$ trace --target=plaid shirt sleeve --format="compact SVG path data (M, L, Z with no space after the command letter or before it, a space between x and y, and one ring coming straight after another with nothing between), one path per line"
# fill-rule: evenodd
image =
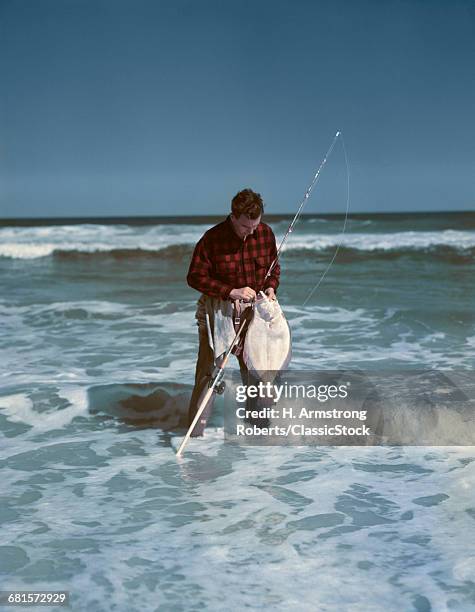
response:
M223 299L227 299L233 287L222 282L216 279L211 276L212 268L212 264L206 246L205 237L202 237L195 247L187 276L187 282L189 286L206 295Z

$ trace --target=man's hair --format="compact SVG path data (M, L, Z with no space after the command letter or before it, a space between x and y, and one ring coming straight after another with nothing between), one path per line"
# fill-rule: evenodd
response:
M232 200L232 213L237 218L243 214L248 216L251 219L256 219L263 213L264 205L260 194L248 188L246 188L237 193Z

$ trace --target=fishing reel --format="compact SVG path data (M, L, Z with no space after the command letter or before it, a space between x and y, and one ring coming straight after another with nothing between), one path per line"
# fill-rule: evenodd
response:
M221 369L216 368L217 372L214 376L211 377L208 383L208 387L210 388L214 385L213 392L221 396L224 392L226 387L225 381L222 380L223 373Z
M221 395L225 392L226 385L225 381L220 381L215 384L213 391L217 394ZM211 379L208 384L208 386L210 389L213 385L213 379Z
M224 381L220 381L222 382L217 383L215 387L214 388L214 392L219 395L222 395L224 392L226 387L226 383Z

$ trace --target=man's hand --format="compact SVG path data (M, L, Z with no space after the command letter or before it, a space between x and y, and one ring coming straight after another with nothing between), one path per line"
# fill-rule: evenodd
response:
M235 288L230 292L229 297L233 300L242 299L248 301L250 301L256 298L256 292L252 288L248 287L241 288Z
M271 287L270 287L265 290L265 293L269 299L274 300L276 300L276 297L274 289Z

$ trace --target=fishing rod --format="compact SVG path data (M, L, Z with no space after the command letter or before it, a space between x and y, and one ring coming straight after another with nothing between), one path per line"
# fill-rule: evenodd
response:
M208 384L208 390L200 403L193 420L187 432L176 453L177 458L181 456L186 445L198 421L206 407L213 392L217 392L222 379L224 375L224 371L232 351L238 342L244 329L249 323L252 318L255 304L254 299L252 305L244 310L241 322L233 340L230 346L227 350L221 363L215 367ZM290 234L302 211L304 206L319 178L321 172L327 161L332 151L341 132L337 131L330 146L305 193L304 197L281 242L275 256L268 269L263 282L263 288L267 279L270 275L278 260L282 247Z

